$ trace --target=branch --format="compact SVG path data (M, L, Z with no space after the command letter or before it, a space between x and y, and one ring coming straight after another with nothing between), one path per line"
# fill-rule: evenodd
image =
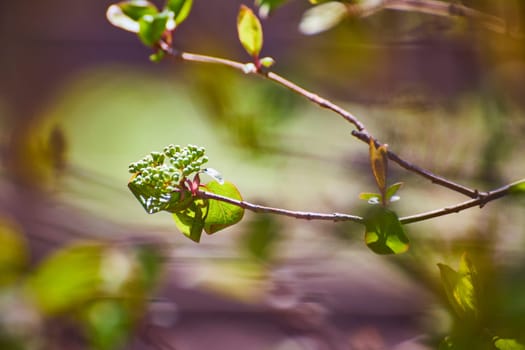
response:
M478 199L473 199L453 206L415 215L400 218L400 222L404 224L408 224L426 220L459 212L472 207L478 206L481 208L489 202L505 196L512 192L512 188L516 186L525 184L525 179L524 179L504 186L492 191L487 192L479 195Z
M505 34L517 39L523 38L523 33L516 31L510 31L505 20L499 17L487 14L477 10L470 8L458 3L433 0L384 0L380 1L370 1L357 4L347 4L348 15L368 16L385 9L403 11L409 11L416 12L443 17L463 17L475 21L488 30L492 31L499 34Z
M295 211L259 205L245 201L241 201L212 193L203 191L198 191L195 195L199 198L216 200L227 203L258 213L268 213L281 215L291 217L298 219L340 222L349 221L364 224L364 218L353 215L338 213L327 214L322 213ZM521 185L525 185L525 179L523 179L488 192L479 195L478 198L463 202L453 206L443 208L436 210L410 216L400 218L401 224L408 224L422 221L459 212L477 206L481 208L489 202L503 197L511 193L513 188Z
M275 73L254 70L252 73L263 77L280 85L305 98L323 108L329 109L342 117L357 128L351 133L356 138L368 144L371 137L367 131L363 123L358 120L355 116L338 105L318 95L299 86L279 75ZM388 151L389 160L390 159L406 169L430 180L434 183L465 195L471 198L479 198L479 192L444 178L417 166L403 159L392 151ZM227 66L246 73L246 64L231 60L209 56L183 52L175 50L165 43L161 43L161 48L168 54L184 61L197 62Z
M237 200L212 193L203 191L199 191L195 194L198 198L207 199L212 199L227 203L258 213L268 213L281 215L291 217L298 219L331 221L336 222L347 221L351 221L363 224L363 217L339 213L335 213L329 214L309 212L295 211L259 205L244 201Z

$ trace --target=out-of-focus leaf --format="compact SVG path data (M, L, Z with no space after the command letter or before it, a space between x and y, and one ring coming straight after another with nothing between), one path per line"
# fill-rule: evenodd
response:
M263 33L261 23L251 9L241 4L237 20L238 37L242 45L251 57L258 57L262 48L263 42Z
M313 35L330 29L339 23L347 14L347 10L345 5L339 2L332 1L314 7L308 10L304 13L299 26L301 33L308 35Z
M129 335L132 324L132 315L127 307L120 300L110 299L98 300L88 304L82 310L80 317L81 322L94 348L101 350L107 350L119 348L122 346Z
M204 228L207 234L211 234L237 223L241 220L244 214L244 209L235 205L215 200L209 200L209 205ZM226 182L220 185L217 181L213 181L203 186L206 191L236 200L242 201L242 197L235 185L230 182Z
M195 272L194 277L201 287L212 291L226 297L237 300L249 303L260 302L262 298L267 297L267 271L263 265L252 260L241 260L237 259L227 260L222 259L214 262L202 267Z
M259 16L264 19L268 17L275 9L287 1L288 0L256 0L255 3L259 8Z
M28 258L27 244L19 228L13 223L4 218L0 217L0 287L15 282L27 266Z
M466 254L463 254L458 272L454 270L447 265L443 264L438 264L440 271L441 277L445 290L449 302L460 319L469 320L471 321L476 319L478 315L478 305L477 294L475 288L475 284L476 272L470 260Z
M140 18L146 15L154 15L158 13L156 6L148 1L138 0L133 0L131 1L125 1L114 4L109 7L106 13L106 17L111 24L117 27L131 32L138 33L140 28L139 23Z
M398 254L406 252L409 247L409 241L396 213L381 206L374 206L367 214L364 219L366 229L365 238L365 242L371 250L378 254Z
M145 45L150 46L157 44L166 30L171 30L175 29L174 14L172 11L166 10L160 13L152 15L148 15L142 16L139 20L139 30L138 35L141 40Z
M241 246L243 250L260 262L267 263L273 258L276 246L281 236L281 228L275 216L262 214L256 216L249 224L246 228L246 230L241 239Z
M525 350L525 346L521 344L514 339L507 339L496 337L493 338L494 345L497 349L502 350Z
M175 14L175 18L174 19L176 24L178 25L182 23L188 16L191 10L193 4L193 0L168 0L166 7L170 10Z
M190 205L183 210L174 213L173 216L175 223L180 231L189 238L194 241L198 243L200 240L202 233L202 231L205 227L205 220L208 209L208 202L199 199L193 201Z
M135 252L137 260L138 266L141 270L142 280L145 288L149 290L154 287L157 283L161 275L164 259L161 252L159 247L148 245L140 246L135 248Z
M103 279L101 272L101 263L104 250L104 245L93 243L91 244L78 244L60 250L46 259L38 268L33 276L27 281L27 288L40 310L47 314L56 314L78 306L99 294Z

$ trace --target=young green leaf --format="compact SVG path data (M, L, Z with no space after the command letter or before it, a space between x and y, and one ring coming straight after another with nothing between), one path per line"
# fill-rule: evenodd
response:
M176 225L181 232L189 238L195 242L199 243L205 224L205 220L207 213L208 209L208 205L207 201L197 199L192 202L188 207L181 211L173 213L173 217Z
M360 193L359 195L359 199L365 200L370 204L378 204L382 202L382 198L381 194L375 193Z
M365 232L365 242L371 250L378 254L400 254L406 252L409 247L409 241L396 213L381 206L375 206L366 214L364 219L366 231Z
M463 254L458 272L454 270L447 265L443 264L438 264L440 271L441 277L445 290L449 302L460 319L475 320L478 314L478 303L475 285L476 272L471 262L466 254Z
M244 214L244 209L240 207L227 203L215 200L209 200L209 205L207 215L205 219L205 224L204 229L206 233L211 234L237 223L241 220ZM201 187L209 192L226 197L241 201L242 197L237 188L232 183L228 182L221 184L215 181L213 181Z
M242 45L249 55L255 58L258 58L263 44L263 33L261 23L252 10L244 5L241 5L237 20L238 37Z
M111 5L106 12L106 17L111 24L117 27L131 32L138 33L140 29L139 20L146 15L154 15L158 13L156 6L148 1L138 0L133 1L124 1Z
M162 12L154 15L145 15L139 19L139 30L138 35L141 40L145 45L150 46L157 44L162 37L163 33L168 30L172 30L175 28L174 15L175 14L171 11L166 10Z
M394 201L391 199L393 199L398 191L402 188L403 184L402 182L398 182L388 187L385 194L386 198L386 202Z
M167 8L172 11L175 15L174 19L176 24L178 25L182 23L188 16L191 10L193 4L193 0L168 0L166 7Z

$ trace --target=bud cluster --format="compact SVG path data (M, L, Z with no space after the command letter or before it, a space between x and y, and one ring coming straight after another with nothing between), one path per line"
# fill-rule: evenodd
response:
M148 186L157 190L159 194L168 194L179 188L179 184L188 176L202 171L202 166L208 161L204 148L193 145L182 147L178 145L170 145L164 148L163 152L152 152L140 160L129 165L129 172L135 175L130 182L137 186Z

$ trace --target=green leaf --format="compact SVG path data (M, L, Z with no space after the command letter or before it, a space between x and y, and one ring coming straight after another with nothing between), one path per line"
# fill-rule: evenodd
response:
M255 58L259 56L263 43L263 33L261 24L259 20L255 15L252 10L244 5L241 5L237 20L238 37L242 45L249 55Z
M331 1L312 8L308 10L304 13L299 26L299 30L304 34L309 35L313 35L330 29L339 23L347 14L347 9L345 5L339 2Z
M494 345L497 349L502 350L525 350L525 346L519 343L514 339L505 339L497 337L493 338Z
M275 254L277 245L282 237L281 233L282 228L275 216L268 214L261 214L254 217L254 219L250 221L248 225L245 225L245 231L242 236L240 242L242 250L246 252L250 257L255 258L257 262L270 263Z
M398 182L388 187L385 194L387 203L388 202L392 201L391 200L401 188L402 188L403 184L402 182Z
M235 205L215 200L209 200L209 205L207 215L205 219L205 228L206 233L211 234L237 223L241 220L244 214L244 209ZM242 197L235 185L229 182L224 182L224 184L220 184L215 181L213 181L203 186L206 191L236 200L242 201Z
M158 43L162 36L165 31L169 30L173 30L175 28L174 15L173 11L166 10L160 13L152 15L148 15L142 16L139 20L139 30L138 35L141 40L144 44L148 46L152 46Z
M454 270L447 265L443 264L438 264L440 271L441 277L445 290L449 302L460 319L473 320L477 319L478 313L477 309L478 301L476 295L475 284L476 272L471 262L466 254L462 255L458 272Z
M80 319L85 330L92 344L95 349L106 350L121 348L128 337L132 327L132 313L121 300L109 299L107 300L98 300L88 304L82 310L80 314Z
M365 242L371 250L378 254L398 254L406 252L409 247L409 241L396 213L380 206L374 206L367 214L364 219L366 229L365 238Z
M377 193L368 193L364 192L366 193L360 193L359 195L359 199L365 200L370 204L378 204L382 202L382 195Z
M138 0L133 1L124 1L111 5L106 12L106 17L111 24L117 27L131 32L138 33L140 29L139 20L146 15L154 15L158 13L156 6L148 1Z
M369 152L370 162L373 174L375 179L380 193L381 193L384 204L386 205L386 188L388 168L387 145L382 145L376 148L375 140L372 138L370 138L369 147Z
M198 243L200 240L203 230L205 226L205 219L208 209L208 201L199 199L195 200L188 206L184 210L173 213L173 217L176 225L181 232L189 238L194 241Z
M38 268L35 273L27 282L28 291L41 311L47 314L56 314L73 308L95 297L99 292L103 280L100 272L104 246L100 244L78 244L60 250L46 259Z
M176 24L178 25L182 23L188 16L191 10L193 4L193 0L168 0L166 7L170 10L175 14L175 18L174 19Z

